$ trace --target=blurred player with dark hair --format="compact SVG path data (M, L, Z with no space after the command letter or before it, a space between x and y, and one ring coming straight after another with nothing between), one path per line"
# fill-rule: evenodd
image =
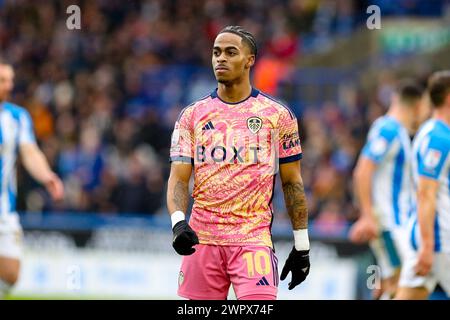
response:
M410 190L411 178L410 169L411 143L410 135L414 134L420 122L424 118L425 102L424 87L413 80L406 79L401 81L392 97L390 107L386 115L382 116L373 123L368 135L367 141L361 153L354 171L354 187L355 197L360 208L361 215L350 231L350 239L356 243L368 242L381 269L381 289L375 298L392 298L396 291L404 249L406 236L405 223L411 209L411 194Z
M281 281L292 271L291 289L301 283L309 273L309 239L307 230L308 212L300 170L301 148L296 117L290 109L254 88L250 82L250 69L254 65L257 52L256 42L252 34L238 26L230 26L222 30L216 37L212 52L212 66L219 86L212 93L188 106L181 112L172 135L171 158L171 171L168 183L167 204L171 217L174 236L173 246L179 254L184 255L179 278L179 296L191 299L226 299L231 283L238 299L276 299L278 283L277 260L275 256L271 237L272 211L272 200L278 164L288 213L292 222L295 243L281 274ZM189 196L188 186L193 168L194 174L193 206L189 225L185 219Z
M450 297L450 70L433 73L429 80L428 89L433 110L432 118L425 123L421 127L414 140L412 162L415 205L410 222L410 249L407 254L401 273L398 293L395 298L402 299L426 299L436 286L438 282Z
M36 144L30 117L26 110L12 103L6 101L13 88L14 71L11 65L0 61L0 299L8 292L18 279L20 267L22 231L16 209L16 158L19 153L24 166L31 176L44 185L55 201L63 198L63 185L59 178L52 172L43 154Z

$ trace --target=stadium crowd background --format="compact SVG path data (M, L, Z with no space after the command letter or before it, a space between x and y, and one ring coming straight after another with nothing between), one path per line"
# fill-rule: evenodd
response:
M395 80L388 72L381 73L379 83L370 94L354 83L342 88L341 99L305 105L294 99L285 88L303 55L323 51L338 39L350 36L355 28L367 20L366 7L371 4L379 5L383 15L411 15L442 16L448 13L448 1L403 0L399 1L320 0L246 1L216 0L171 0L137 1L103 0L93 1L62 1L0 0L0 51L2 57L14 64L16 75L13 102L26 107L33 119L38 140L53 168L63 179L66 189L66 197L63 203L52 204L44 190L29 178L24 171L19 171L19 210L65 212L98 212L106 214L137 213L148 215L165 214L165 192L169 166L168 155L171 134L176 118L183 107L211 91L216 86L211 67L211 47L216 33L225 26L231 24L243 25L255 34L260 50L253 73L254 86L289 104L298 115L304 153L302 168L311 218L317 222L333 222L333 231L355 218L356 211L351 200L351 172L371 122L386 110ZM69 30L66 26L66 8L73 3L81 6L82 30ZM282 192L278 182L274 202L277 219L287 219Z

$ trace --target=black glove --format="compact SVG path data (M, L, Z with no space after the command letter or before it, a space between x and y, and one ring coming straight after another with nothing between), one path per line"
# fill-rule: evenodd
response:
M292 279L288 286L289 290L291 290L296 286L303 282L306 278L309 273L310 269L309 250L296 251L295 246L290 253L283 268L280 279L284 280L290 271L292 272Z
M173 228L173 241L172 245L176 252L181 255L189 255L193 254L196 250L192 246L199 243L198 237L193 229L189 225L186 220L182 220L175 224Z

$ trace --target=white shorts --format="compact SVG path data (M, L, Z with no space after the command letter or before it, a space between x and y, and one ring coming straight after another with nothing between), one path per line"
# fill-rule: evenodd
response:
M417 276L414 269L418 258L418 253L412 249L408 251L401 273L399 285L401 287L415 288L424 287L431 293L433 292L438 282L448 295L450 295L450 253L446 252L438 252L434 254L433 266L430 272L427 276Z
M4 257L11 258L20 259L22 255L22 250L23 232L19 222L19 219L17 213L10 213L5 217L0 217L0 257Z
M401 265L405 257L405 255L408 249L407 232L406 228L402 227L398 227L391 230L384 230L377 239L370 241L369 245L375 257L377 263L381 270L381 278L386 279L394 276L396 270L400 271Z

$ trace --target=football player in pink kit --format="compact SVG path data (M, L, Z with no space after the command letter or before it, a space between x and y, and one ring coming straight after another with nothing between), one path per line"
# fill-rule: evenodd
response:
M251 86L250 71L256 56L256 42L251 34L239 26L229 26L222 30L215 39L212 55L212 63L218 86L211 94L185 108L181 113L175 125L170 151L171 167L167 195L167 206L171 217L174 236L173 245L176 252L184 256L179 277L178 295L190 299L226 299L232 283L237 299L258 300L268 300L277 298L278 274L277 259L274 253L271 236L271 226L273 218L272 203L276 172L280 172L287 210L292 223L295 243L281 273L281 281L292 271L290 290L305 280L309 272L309 241L307 227L308 217L306 200L300 170L300 160L302 156L296 117L289 109ZM194 168L194 202L189 223L185 219L189 196L188 185Z

